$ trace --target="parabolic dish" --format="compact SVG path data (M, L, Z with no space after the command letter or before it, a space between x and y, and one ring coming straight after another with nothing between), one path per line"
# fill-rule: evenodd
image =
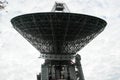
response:
M15 17L11 21L15 29L24 37L36 48L43 54L74 54L82 48L88 43L101 32L103 31L106 25L106 22L103 20L99 18L87 15L71 13L66 13L50 12L47 12L43 13L37 13L27 14Z

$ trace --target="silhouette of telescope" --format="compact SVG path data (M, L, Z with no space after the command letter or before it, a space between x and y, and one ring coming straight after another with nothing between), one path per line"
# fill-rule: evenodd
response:
M26 14L15 17L11 20L12 23L14 28L27 40L39 51L41 52L41 53L40 57L45 59L45 64L42 65L42 70L40 75L38 75L38 80L80 80L84 80L83 74L81 70L81 69L82 68L78 69L78 76L76 75L77 73L74 68L75 68L76 64L71 63L72 59L75 58L77 52L81 49L93 39L100 33L103 31L107 23L104 20L93 16L81 14L66 12L43 12L41 13L36 13ZM64 72L64 73L62 72L63 70Z

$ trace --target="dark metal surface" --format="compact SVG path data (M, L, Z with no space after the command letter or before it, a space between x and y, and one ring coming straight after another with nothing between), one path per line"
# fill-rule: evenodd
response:
M37 13L29 14L18 16L12 19L11 21L15 29L24 37L35 47L42 53L47 54L74 54L82 48L88 43L102 31L103 31L104 27L106 26L106 22L103 20L99 18L91 16L79 14L69 13L59 13L51 12L48 12L44 13Z

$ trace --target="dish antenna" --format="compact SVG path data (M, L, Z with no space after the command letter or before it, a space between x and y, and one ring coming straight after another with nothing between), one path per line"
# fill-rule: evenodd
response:
M38 80L84 80L84 78L80 61L81 59L80 55L76 54L80 49L81 49L93 39L100 33L103 31L107 23L103 20L99 18L87 15L82 14L70 13L68 8L66 7L65 3L55 3L54 8L53 6L52 12L36 13L22 15L15 17L11 20L12 23L14 28L26 39L39 51L41 52L40 57L41 58L45 59L45 63L41 65L41 72L37 77ZM75 61L72 60L75 59ZM67 11L69 12L64 12Z

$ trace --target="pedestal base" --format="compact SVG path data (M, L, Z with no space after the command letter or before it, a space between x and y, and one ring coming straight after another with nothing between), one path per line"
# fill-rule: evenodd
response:
M40 80L84 80L84 78L81 65L80 63L80 59L81 59L79 55L78 54L75 58L75 62L72 62L72 60L61 60L63 61L59 60L45 60L45 62L41 67L41 72L38 76L37 74L37 79Z

